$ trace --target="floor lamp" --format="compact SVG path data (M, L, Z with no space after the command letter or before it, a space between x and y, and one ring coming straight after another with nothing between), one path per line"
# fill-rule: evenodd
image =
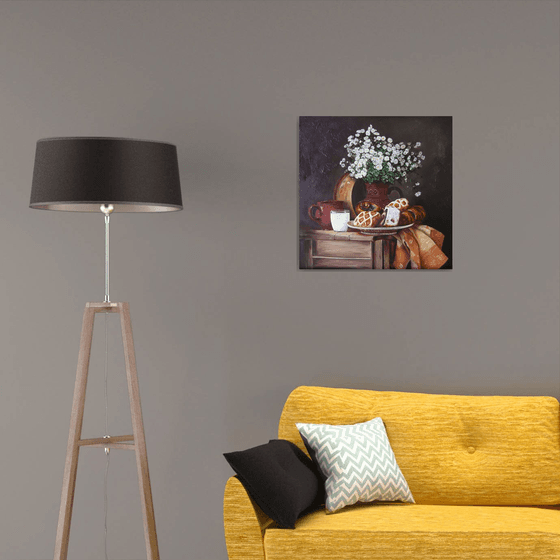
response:
M168 143L116 138L63 137L43 139L37 142L30 206L37 209L102 213L105 223L105 297L103 302L86 302L83 318L77 369L55 547L54 560L66 560L67 556L79 454L81 447L104 447L107 457L111 448L131 450L135 452L148 560L159 560L158 544L153 507L129 307L128 303L109 301L109 229L110 217L113 212L164 212L182 210L182 203L176 147ZM133 431L132 435L110 436L106 433L103 437L82 439L81 434L95 313L118 313L120 317Z

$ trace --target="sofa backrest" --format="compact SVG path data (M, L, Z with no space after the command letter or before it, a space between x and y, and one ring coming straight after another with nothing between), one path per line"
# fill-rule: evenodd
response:
M279 423L279 438L290 440L306 451L295 423L353 424L381 416L397 461L418 504L488 505L560 505L560 408L558 400L552 397L480 396L461 396L312 387L298 387L288 396Z

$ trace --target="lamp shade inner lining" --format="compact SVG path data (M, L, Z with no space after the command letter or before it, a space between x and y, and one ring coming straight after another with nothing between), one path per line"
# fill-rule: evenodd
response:
M31 204L30 207L36 209L42 209L60 211L87 212L100 212L100 206L104 204L112 204L114 208L113 212L168 212L182 210L180 206L163 205L123 202L101 201L97 203L88 202L81 203L73 201L74 202L61 202L41 203Z

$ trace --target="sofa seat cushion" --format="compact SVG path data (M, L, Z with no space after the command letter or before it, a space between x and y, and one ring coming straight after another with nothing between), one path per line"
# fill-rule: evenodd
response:
M424 505L401 503L356 504L331 515L322 510L313 512L299 519L294 530L267 528L264 541L267 560L283 560L297 558L309 560L402 560L406 559L423 560L520 560L535 559L560 560L560 508L547 507L466 506Z

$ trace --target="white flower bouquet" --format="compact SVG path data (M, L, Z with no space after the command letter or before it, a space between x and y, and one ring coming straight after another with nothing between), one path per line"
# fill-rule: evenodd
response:
M425 156L418 149L422 144L417 141L413 147L410 143L394 143L392 139L381 135L371 124L367 129L358 130L354 135L348 137L348 143L344 146L347 150L347 157L341 160L340 165L347 170L350 176L356 179L362 179L367 183L380 182L386 184L394 184L397 180L405 179L409 172L421 166Z

